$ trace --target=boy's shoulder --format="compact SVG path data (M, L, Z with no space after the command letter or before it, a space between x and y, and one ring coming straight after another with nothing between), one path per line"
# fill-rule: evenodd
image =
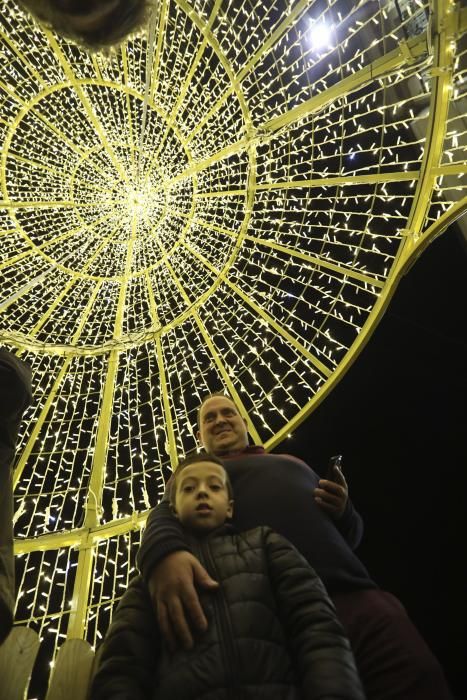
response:
M247 551L263 551L269 548L276 550L285 549L296 549L293 545L282 535L268 526L258 526L247 530L239 531L233 525L229 524L221 527L200 539L187 533L187 542L192 552L197 556L202 556L203 549L207 545L215 557L230 554L244 556Z
M270 542L287 541L284 537L268 526L258 526L249 530L239 531L234 528L229 526L229 528L224 531L219 533L218 537L225 541L229 541L239 546L254 548L263 547Z

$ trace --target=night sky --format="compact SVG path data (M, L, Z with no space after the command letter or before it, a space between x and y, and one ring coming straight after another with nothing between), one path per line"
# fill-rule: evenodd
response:
M466 561L467 507L467 245L455 225L430 245L402 280L384 316L369 342L341 382L286 443L282 443L275 451L293 453L306 459L317 471L322 472L330 455L343 453L343 469L349 484L350 496L365 521L365 536L357 552L379 586L397 595L442 665L456 698L467 699L467 592Z

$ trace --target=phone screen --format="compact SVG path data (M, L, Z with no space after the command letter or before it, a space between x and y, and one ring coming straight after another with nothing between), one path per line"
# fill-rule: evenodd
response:
M342 455L336 455L331 457L329 461L328 467L325 478L332 481L335 479L335 474L334 467L338 466L341 470L342 459Z

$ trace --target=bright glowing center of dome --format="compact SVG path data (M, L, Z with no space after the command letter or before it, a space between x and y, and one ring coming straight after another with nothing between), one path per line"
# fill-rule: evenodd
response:
M127 205L130 215L140 217L149 211L151 200L151 194L148 188L143 189L130 187L127 194Z

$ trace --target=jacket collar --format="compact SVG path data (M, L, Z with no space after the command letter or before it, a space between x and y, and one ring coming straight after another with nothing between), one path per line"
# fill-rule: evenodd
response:
M196 534L192 532L185 530L185 537L188 544L193 543L198 543L202 541L208 541L214 538L221 536L228 535L234 535L237 531L231 522L227 522L205 534Z
M249 445L241 450L240 450L220 456L222 460L225 460L235 458L241 455L263 454L267 454L265 448L261 445Z

